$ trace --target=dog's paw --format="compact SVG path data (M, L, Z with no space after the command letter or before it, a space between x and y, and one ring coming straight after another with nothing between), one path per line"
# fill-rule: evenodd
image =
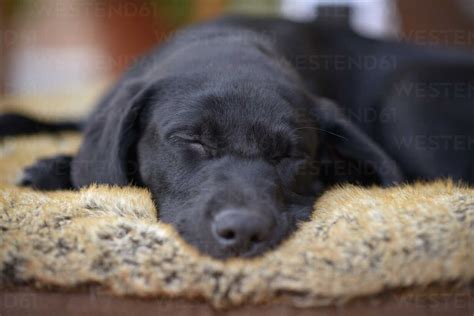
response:
M50 190L71 189L72 187L70 171L71 171L71 165L72 157L70 156L60 155L53 157L39 160L34 164L24 169L22 176L18 184L22 186L26 186L40 190Z

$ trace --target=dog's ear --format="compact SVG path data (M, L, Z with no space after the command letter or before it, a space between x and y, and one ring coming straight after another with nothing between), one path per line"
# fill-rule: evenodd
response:
M72 164L72 182L75 187L80 187L94 183L118 185L126 185L131 182L138 171L138 167L131 151L137 142L139 131L137 122L141 112L154 97L155 89L153 85L146 85L140 82L128 82L114 89L110 95L106 96L95 112L90 116L84 132L84 140Z
M374 180L386 186L402 182L404 178L400 169L396 162L376 143L358 127L345 116L340 108L333 101L323 98L312 97L312 116L320 133L320 157L321 161L320 170L321 175L331 179L329 182L351 181L360 182L370 182Z

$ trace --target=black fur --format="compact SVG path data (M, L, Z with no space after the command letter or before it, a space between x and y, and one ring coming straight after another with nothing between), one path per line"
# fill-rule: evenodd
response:
M81 123L71 122L59 122L61 123L43 122L38 120L32 119L22 115L12 113L0 115L0 136L3 137L19 135L20 134L25 135L38 134L36 133L46 132L50 133L66 131L78 131L81 127Z
M36 189L45 190L49 190L72 189L73 187L71 181L71 164L73 157L64 155L59 155L57 156L38 160L35 164L25 169L20 184L24 186L28 186Z
M133 66L100 103L85 124L83 145L72 160L70 184L75 188L97 183L119 185L136 184L150 189L163 221L172 223L186 240L204 252L219 257L255 255L277 244L294 229L297 222L308 218L315 198L328 186L342 182L389 185L419 179L431 179L448 176L473 183L474 59L469 53L418 47L401 43L375 41L363 38L346 29L311 23L299 23L270 18L226 17L186 29ZM229 247L215 237L215 221L219 214L228 209L254 214L253 220L266 224L265 239L243 247ZM457 84L466 84L465 98L447 97L423 98L419 93L400 93L400 87L435 81L445 82L450 90ZM440 133L448 138L462 137L466 142L462 151L450 146L426 149L416 143L406 143L405 139L416 136L429 137ZM37 174L27 171L28 183L43 189L59 188L51 174L53 185Z

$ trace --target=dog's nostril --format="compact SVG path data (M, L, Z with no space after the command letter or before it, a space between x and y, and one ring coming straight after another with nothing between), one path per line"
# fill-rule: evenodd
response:
M217 214L213 223L213 231L216 241L222 246L226 248L230 246L234 251L243 252L250 250L254 245L262 243L270 237L271 232L273 229L273 221L262 214L257 213L246 210L234 209L227 209L229 210L224 210Z
M219 233L220 236L225 239L230 240L234 239L236 235L234 231L229 229L227 229L220 232Z
M253 243L257 243L263 241L261 237L257 234L255 234L251 236L250 241Z

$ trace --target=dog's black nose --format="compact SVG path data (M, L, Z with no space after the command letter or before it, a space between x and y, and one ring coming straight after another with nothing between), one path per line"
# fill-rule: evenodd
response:
M270 218L262 214L256 213L243 209L226 209L216 215L213 224L213 231L215 238L222 247L231 251L236 254L244 254L251 251L269 239L275 222Z

